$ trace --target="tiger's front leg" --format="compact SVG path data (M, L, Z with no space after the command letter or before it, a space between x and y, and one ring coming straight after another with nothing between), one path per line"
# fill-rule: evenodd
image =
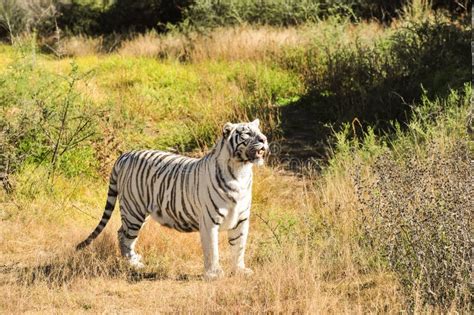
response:
M253 271L245 266L244 257L245 253L245 249L249 228L249 221L248 216L247 218L239 220L236 226L232 229L228 231L228 241L231 247L232 254L233 272L238 274L251 275L253 274Z
M208 218L201 219L207 221L200 225L200 234L204 257L204 280L214 280L223 277L224 273L219 263L218 235L219 229L219 225L214 224L213 222L209 222Z

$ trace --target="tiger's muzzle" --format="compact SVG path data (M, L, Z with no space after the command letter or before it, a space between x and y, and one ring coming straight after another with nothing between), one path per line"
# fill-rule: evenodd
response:
M258 165L262 165L264 162L264 158L269 152L269 147L267 139L262 133L255 138L253 143L249 147L248 151L247 152L247 156L251 163L254 163Z

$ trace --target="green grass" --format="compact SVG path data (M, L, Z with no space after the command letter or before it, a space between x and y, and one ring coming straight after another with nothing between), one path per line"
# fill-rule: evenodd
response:
M86 111L97 127L92 141L98 142L111 134L120 151L138 148L174 149L183 152L212 146L215 136L226 121L248 120L259 117L268 123L263 128L269 134L276 129L273 106L299 95L303 88L296 75L275 67L247 62L210 62L195 64L180 64L176 62L162 62L148 58L126 58L118 56L88 57L58 60L39 54L17 57L6 49L1 56L13 60L2 72L2 108L5 116L15 107L15 114L8 120L21 132L20 122L27 116L30 122L53 128L59 123L48 121L61 113L61 101L67 98L67 82L73 75L79 78L73 89L75 107L80 111ZM18 147L23 152L34 153L37 162L47 154L47 147L52 145L44 137L50 131L36 129L20 137ZM84 149L77 150L77 158L70 153L64 163L63 170L73 174L71 161L90 160L89 165L93 166L91 151ZM48 110L54 113L47 118L41 117L44 104L52 104ZM106 124L107 130L100 129ZM70 72L76 67L75 73Z

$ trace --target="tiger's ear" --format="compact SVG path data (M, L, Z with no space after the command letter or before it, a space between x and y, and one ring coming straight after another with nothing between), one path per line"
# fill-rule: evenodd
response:
M228 122L224 125L223 130L223 138L227 139L229 136L234 127L234 124L233 124L229 122Z
M260 123L259 119L255 119L255 120L250 123L250 124L256 128L260 127L259 126L259 122Z

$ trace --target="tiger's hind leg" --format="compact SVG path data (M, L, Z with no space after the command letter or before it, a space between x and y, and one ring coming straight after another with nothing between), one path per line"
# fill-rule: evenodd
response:
M138 234L140 229L145 221L145 216L130 211L125 207L121 207L122 225L118 231L118 236L120 249L122 256L126 258L132 266L136 268L141 268L145 266L141 261L142 256L135 252L135 245L138 238Z
M140 268L144 267L144 265L141 261L141 255L137 254L134 249L137 240L137 236L132 237L132 236L128 234L126 230L122 227L118 231L118 235L120 250L123 257L127 258L129 262L133 267Z

